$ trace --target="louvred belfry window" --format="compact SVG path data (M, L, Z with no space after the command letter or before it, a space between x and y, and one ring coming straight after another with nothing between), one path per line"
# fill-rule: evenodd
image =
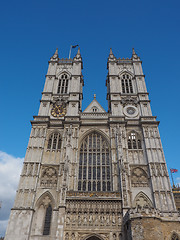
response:
M131 132L129 136L128 137L128 149L142 149L141 142L141 140L135 132Z
M110 156L109 145L106 139L100 134L96 132L93 132L86 137L81 144L80 150L79 161L79 167L78 186L78 190L81 191L111 191L112 189L111 165Z
M51 205L49 205L46 210L45 219L44 224L43 235L49 235L50 233L51 218L52 213L52 209Z
M69 78L67 74L62 74L60 77L58 85L58 88L57 93L62 94L66 94L68 92L68 88Z
M122 92L123 93L129 93L127 94L132 93L133 93L133 89L132 80L130 76L131 75L125 74L124 73L121 80Z
M47 150L50 151L60 151L61 147L61 137L59 133L52 133L49 137L48 141Z

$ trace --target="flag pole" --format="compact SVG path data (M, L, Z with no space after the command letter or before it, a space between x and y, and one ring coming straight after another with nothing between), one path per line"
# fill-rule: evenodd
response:
M174 181L171 169L170 169L172 181L173 183L173 187L175 187Z
M69 54L69 58L70 60L72 46L71 44Z

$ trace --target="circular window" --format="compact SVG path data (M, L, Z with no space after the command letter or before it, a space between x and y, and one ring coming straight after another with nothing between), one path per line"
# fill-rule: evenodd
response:
M124 114L128 117L133 118L137 116L138 114L138 110L135 106L127 105L128 106L124 107L123 112L124 110Z

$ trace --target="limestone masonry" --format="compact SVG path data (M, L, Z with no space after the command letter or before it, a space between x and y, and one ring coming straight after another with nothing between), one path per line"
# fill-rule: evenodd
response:
M12 209L5 238L5 240L180 240L180 216L176 208L163 151L156 118L152 114L141 63L140 59L133 49L132 57L128 59L116 59L111 49L107 63L108 73L106 83L107 89L108 111L107 113L96 99L96 94L88 107L82 113L81 109L84 83L82 72L82 60L79 48L77 54L73 59L59 59L57 50L50 60L38 115L32 122L32 128L19 184L14 205Z

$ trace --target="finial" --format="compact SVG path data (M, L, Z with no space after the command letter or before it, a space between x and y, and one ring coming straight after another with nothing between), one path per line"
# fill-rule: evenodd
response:
M56 48L55 55L58 55L58 48Z
M134 48L132 48L133 54L134 55L136 55Z
M96 94L94 94L94 99L96 99Z
M77 54L81 55L80 54L80 48L79 46Z
M110 48L109 58L108 59L112 61L114 61L116 59L112 51L112 48Z

